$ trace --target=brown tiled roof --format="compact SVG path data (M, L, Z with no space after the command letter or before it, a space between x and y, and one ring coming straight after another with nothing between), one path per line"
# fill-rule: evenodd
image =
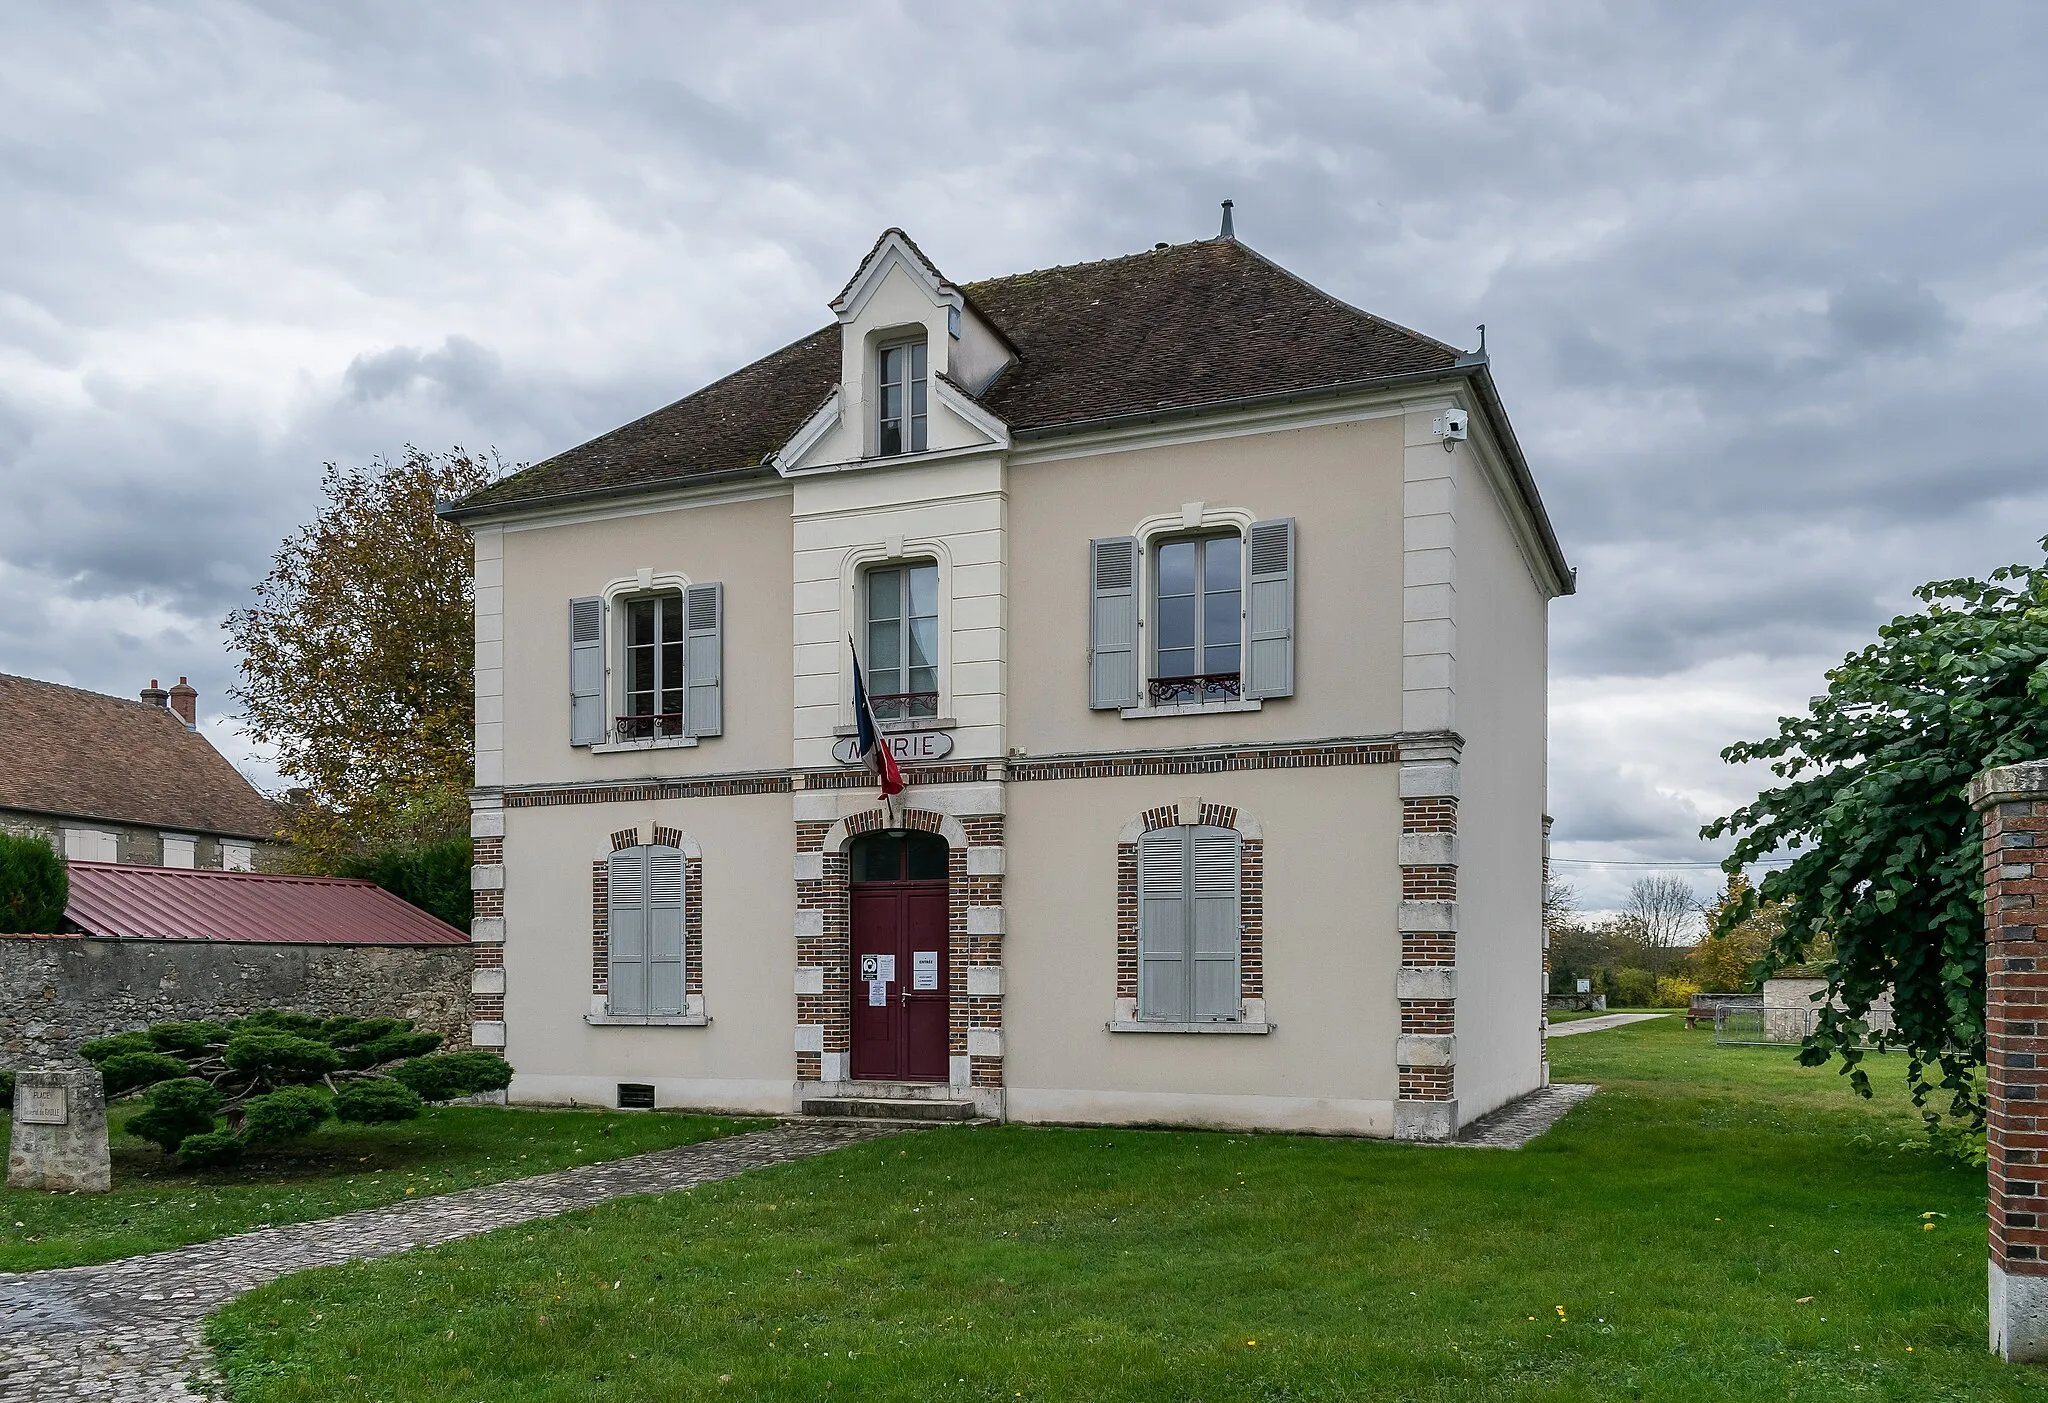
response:
M0 673L0 808L138 824L178 831L267 839L274 837L279 820L271 804L207 741L166 708Z
M1457 349L1350 307L1312 287L1235 240L1213 239L1129 256L963 284L960 291L1017 347L1021 357L984 391L982 403L1016 432L1452 368ZM839 374L839 337L836 323L650 415L498 482L465 500L461 510L595 492L654 487L749 468L786 442L833 390Z

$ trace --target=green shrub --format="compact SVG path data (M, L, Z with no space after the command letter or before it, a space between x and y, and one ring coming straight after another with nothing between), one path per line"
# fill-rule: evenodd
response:
M430 843L393 847L339 863L338 875L368 880L459 929L468 930L472 917L471 865L473 860L471 840L465 837Z
M0 1106L11 1108L13 1099L15 1082L15 1074L10 1071L0 1070Z
M504 1059L492 1053L469 1051L417 1058L400 1065L389 1075L412 1089L425 1101L446 1101L480 1092L500 1090L509 1085L513 1070Z
M320 1036L334 1046L342 1048L355 1048L397 1032L408 1031L412 1025L405 1020L392 1017L365 1018L345 1015L325 1019Z
M326 1043L284 1033L238 1031L226 1044L223 1055L226 1065L233 1070L274 1083L304 1082L341 1068L344 1060L341 1054Z
M1608 995L1612 1006L1640 1008L1654 1006L1657 990L1657 978L1651 971L1634 968L1622 968L1611 971L1609 977L1610 991Z
M193 1071L186 1063L160 1053L150 1052L121 1052L99 1063L106 1096L118 1096L132 1090L173 1079L190 1077Z
M441 1045L443 1038L441 1034L413 1031L402 1031L389 1034L364 1045L358 1051L369 1060L363 1065L373 1066L402 1059L421 1057L433 1052Z
M243 1139L250 1144L270 1143L308 1135L333 1113L330 1098L324 1090L311 1086L295 1086L282 1088L247 1102L244 1108Z
M240 1139L227 1131L208 1131L187 1136L178 1145L176 1155L179 1162L186 1167L198 1169L228 1165L240 1161L244 1147Z
M333 1109L337 1119L348 1122L367 1124L413 1119L420 1115L424 1108L423 1099L411 1088L389 1078L375 1077L344 1082L334 1100Z
M274 1032L312 1038L323 1037L326 1019L298 1012L262 1008L229 1025L229 1033L243 1033Z
M156 1045L147 1032L138 1030L125 1032L86 1042L80 1049L80 1055L97 1065L109 1058L123 1053L156 1051Z
M64 862L46 838L0 833L0 932L15 934L60 932L68 899L68 873Z
M229 1033L224 1025L210 1022L165 1022L152 1025L142 1033L157 1050L169 1053L198 1052L213 1044L225 1041Z
M157 1083L145 1094L145 1110L128 1121L128 1133L158 1145L168 1155L176 1153L187 1138L208 1133L214 1129L215 1115L223 1103L222 1094L203 1079L188 1078Z

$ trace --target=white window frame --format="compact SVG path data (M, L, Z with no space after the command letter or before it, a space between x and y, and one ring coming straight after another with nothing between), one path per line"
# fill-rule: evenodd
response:
M911 594L907 572L898 580L900 636L897 673L902 684L899 693L880 693L875 687L876 661L871 654L873 616L871 606L876 575L891 571L906 572L923 567L933 570L933 604L932 711L929 716L877 717L878 722L932 722L940 719L945 698L943 682L945 619L943 570L935 555L906 555L899 558L871 561L861 567L858 575L856 636L861 642L861 663L871 696L907 693L910 669L908 652Z
M872 364L874 391L870 416L875 457L905 457L928 452L932 401L929 330L920 326L914 332L886 333L875 341ZM900 446L893 451L884 447L883 430L890 420L884 418L884 370L890 352L906 351L900 422ZM916 359L915 351L922 351L925 366L923 375L914 377L909 371ZM919 386L924 390L923 414L915 413L915 388ZM918 427L923 424L923 442L918 442Z
M851 548L842 557L840 585L840 626L835 644L840 658L840 712L844 722L833 729L835 738L856 734L852 711L853 679L851 661L846 654L845 635L852 634L862 650L862 668L866 670L865 642L867 573L872 569L912 563L935 562L938 568L938 712L937 718L879 722L885 732L954 729L952 678L953 647L952 560L947 543L942 539L891 539L887 542Z
M1263 699L1208 700L1161 706L1151 705L1149 700L1156 669L1156 567L1158 547L1175 539L1235 533L1240 541L1240 678L1244 676L1248 645L1244 612L1249 596L1248 552L1245 546L1251 525L1259 518L1251 510L1212 506L1200 502L1184 504L1179 511L1144 518L1129 533L1138 541L1140 578L1137 596L1138 630L1137 658L1140 705L1120 710L1121 718L1131 720L1202 714L1262 711Z
M616 724L627 699L627 605L638 599L674 596L678 608L685 607L692 580L684 574L642 568L635 576L611 581L603 591L604 680L602 685L606 739L587 747L591 754L613 754L653 750L695 748L700 738L685 735L626 738L616 735ZM682 680L687 708L687 671Z
M66 826L62 830L62 843L64 856L69 861L89 861L118 862L119 835L111 831L91 828Z

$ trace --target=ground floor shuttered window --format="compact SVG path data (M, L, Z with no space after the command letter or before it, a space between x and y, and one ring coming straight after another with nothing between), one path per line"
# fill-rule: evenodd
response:
M1208 825L1184 825L1153 829L1141 837L1138 850L1139 940L1138 1017L1146 1022L1232 1022L1240 1017L1241 885L1242 837L1231 829Z
M683 852L671 846L649 845L618 849L609 857L607 910L609 958L608 981L609 1012L616 1016L680 1016L685 1010L685 872Z

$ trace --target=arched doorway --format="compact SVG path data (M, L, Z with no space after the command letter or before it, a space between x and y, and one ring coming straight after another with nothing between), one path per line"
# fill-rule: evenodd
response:
M851 925L851 1074L855 1079L942 1082L948 1079L949 982L948 973L948 845L941 836L921 831L886 831L862 835L849 846Z

